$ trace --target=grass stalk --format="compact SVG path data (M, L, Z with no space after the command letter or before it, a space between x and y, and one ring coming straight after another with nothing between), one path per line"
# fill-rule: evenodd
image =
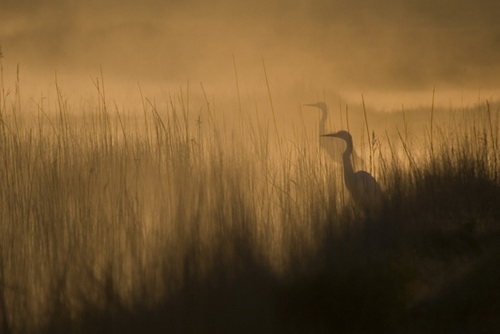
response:
M361 95L362 101L363 111L365 128L366 130L368 143L369 149L369 165L370 171L374 171L373 155L374 157L374 149L370 132L369 127L366 109L364 98L363 94Z

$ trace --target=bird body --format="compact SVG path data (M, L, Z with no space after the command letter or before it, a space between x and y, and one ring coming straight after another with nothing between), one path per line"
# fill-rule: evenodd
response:
M382 198L382 191L380 186L373 176L369 173L363 170L355 172L351 160L351 156L353 152L353 142L351 134L346 131L342 130L337 132L321 135L324 137L334 137L342 139L346 142L346 148L342 155L345 186L350 193L353 200L357 206L364 210L377 206Z

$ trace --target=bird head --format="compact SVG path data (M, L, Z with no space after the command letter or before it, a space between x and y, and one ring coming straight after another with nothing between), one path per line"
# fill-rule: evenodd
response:
M320 135L323 137L334 137L342 139L346 141L347 142L352 142L352 138L351 134L347 131L343 130L333 133L331 133Z
M318 102L316 103L308 104L304 104L304 106L307 106L314 107L318 108L323 111L327 111L327 106L325 102Z

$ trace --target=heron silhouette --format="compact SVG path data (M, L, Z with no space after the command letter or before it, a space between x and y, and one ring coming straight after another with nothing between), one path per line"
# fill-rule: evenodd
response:
M343 145L339 142L330 140L327 138L320 137L320 145L321 149L325 151L330 157L330 158L339 163L342 163L342 159ZM304 106L314 107L318 108L321 112L321 116L319 124L319 132L320 136L327 133L326 126L328 115L328 108L325 102L319 102L315 103L309 104L304 104ZM360 165L362 162L362 160L353 149L353 153L352 158L355 165Z
M346 142L346 147L342 155L345 186L350 193L353 200L357 207L365 211L373 209L379 205L383 195L380 185L371 174L363 170L357 171L355 173L351 160L351 156L353 152L353 142L351 134L344 130L340 131L321 135L323 137L334 137L342 139Z

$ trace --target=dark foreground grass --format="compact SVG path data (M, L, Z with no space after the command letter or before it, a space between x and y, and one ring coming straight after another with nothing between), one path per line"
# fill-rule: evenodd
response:
M369 218L353 218L351 214L340 215L330 219L345 219L345 225L341 231L325 228L314 252L293 255L285 271L277 275L256 252L247 236L240 230L224 233L213 247L216 259L201 278L198 272L190 269L196 263L199 252L195 243L184 255L182 281L176 291L151 305L147 294L137 296L131 306L123 304L109 271L95 286L102 298L100 303L86 301L80 315L73 319L67 305L61 305L38 332L46 333L63 332L108 333L220 332L265 333L398 332L494 332L500 329L500 288L498 284L500 277L500 185L480 178L451 177L443 170L435 170L430 174L426 174L417 182L446 182L446 188L421 189L397 200L388 200L384 212ZM462 196L455 196L456 206L449 197L459 192ZM423 201L421 197L433 196L433 201ZM473 192L477 186L482 191Z
M213 127L195 131L188 129L187 110L169 110L170 116L162 115L151 103L139 125L117 114L111 115L102 100L97 113L72 121L62 102L55 118L40 110L33 124L24 124L2 108L0 134L0 208L2 216L0 242L0 327L3 333L212 333L453 332L494 332L500 330L500 187L497 125L474 126L472 137L466 129L434 146L428 158L416 159L407 151L408 164L392 153L381 159L379 178L384 180L386 197L378 211L358 212L343 194L337 167L324 161L306 145L280 145L277 159L269 153L273 147L265 132L257 132L249 142L240 142Z

